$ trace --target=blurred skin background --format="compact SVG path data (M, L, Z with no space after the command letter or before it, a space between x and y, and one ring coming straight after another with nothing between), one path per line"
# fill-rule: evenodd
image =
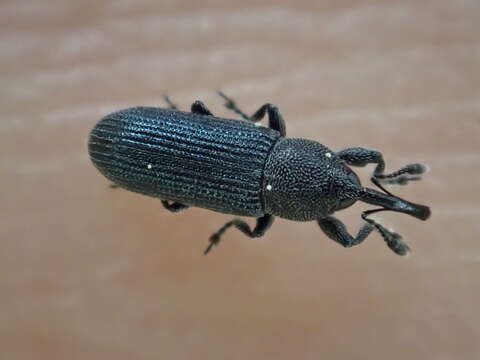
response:
M17 1L0 1L0 165L1 173L0 242L0 358L5 359L478 359L480 354L479 276L480 272L479 212L480 134L480 3L474 0L394 1L211 1ZM219 88L235 99L241 108L250 114L267 101L278 105L286 120L288 136L315 139L336 151L356 145L382 150L390 171L412 162L425 162L433 169L420 182L390 188L397 195L432 207L433 217L425 223L395 212L376 217L402 234L413 250L409 259L393 255L376 232L360 246L346 250L325 237L316 223L297 223L279 219L263 239L251 240L234 230L228 230L221 245L205 258L202 253L211 234L232 217L200 209L171 214L157 200L110 187L89 161L85 138L98 119L112 111L136 105L163 106L162 95L167 94L185 110L199 98L218 116L233 117L215 92ZM360 212L370 207L359 203L338 215L354 234L361 223ZM366 186L373 167L358 170Z

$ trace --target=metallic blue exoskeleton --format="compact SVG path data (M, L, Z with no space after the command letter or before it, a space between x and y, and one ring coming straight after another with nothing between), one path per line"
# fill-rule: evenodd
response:
M346 247L359 244L376 228L389 247L399 255L406 255L409 249L400 236L368 217L372 213L389 210L405 213L425 221L430 215L430 208L400 199L386 190L381 183L404 184L411 180L418 180L426 168L419 164L410 164L390 174L384 174L385 164L381 152L362 148L350 148L336 153L318 142L302 139L286 138L285 123L277 107L266 103L250 118L229 98L221 92L228 106L245 120L233 120L214 117L204 104L198 101L193 104L190 112L182 112L167 98L170 108L135 107L115 112L101 119L91 132L88 145L92 163L115 185L132 191L161 199L164 207L173 212L195 206L223 213L258 218L253 230L244 221L234 218L212 235L205 253L218 243L227 228L234 226L250 237L260 237L269 229L275 216L297 221L316 221L327 236ZM361 213L365 222L355 238L348 233L344 224L331 215L335 212L353 205L358 200L381 207ZM370 163L377 164L371 179L383 192L363 187L350 166L363 166ZM270 127L255 126L267 113Z

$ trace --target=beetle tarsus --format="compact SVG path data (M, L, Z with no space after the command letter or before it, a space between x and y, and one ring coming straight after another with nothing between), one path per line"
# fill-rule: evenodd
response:
M179 109L177 105L171 101L172 100L168 97L170 96L164 95L163 98L167 104L170 109L177 110Z
M380 234L386 243L389 248L398 255L405 256L409 254L410 250L409 246L404 242L402 236L399 234L386 228L375 220L368 218L371 214L383 211L388 211L388 209L374 209L362 213L362 219L374 226Z
M381 179L381 183L386 184L393 185L391 184L398 185L406 185L411 181L417 181L422 180L422 176L407 176L403 175L396 178L388 179Z
M213 246L218 246L222 236L225 231L232 226L234 226L243 233L247 236L251 238L257 238L263 236L273 223L274 218L271 214L267 214L263 216L258 218L255 226L253 230L251 230L249 225L241 219L235 218L230 221L226 223L215 233L209 239L210 243L204 252L205 256L211 250Z
M221 236L218 234L216 233L212 235L209 240L210 243L204 251L204 255L207 255L211 250L214 246L218 246Z
M224 106L228 109L231 110L242 117L245 120L250 120L250 117L237 106L233 99L227 96L226 94L219 90L217 93L219 95L225 100Z
M389 184L406 185L408 182L421 180L421 176L419 176L427 171L427 167L422 164L416 163L414 164L410 164L396 171L389 174L374 174L375 178L380 180L383 184ZM412 175L414 176L407 176Z

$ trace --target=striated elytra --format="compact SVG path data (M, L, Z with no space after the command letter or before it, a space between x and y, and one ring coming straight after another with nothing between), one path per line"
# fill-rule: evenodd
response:
M170 211L175 212L194 206L228 214L257 218L253 229L244 221L234 218L212 235L206 253L219 243L224 232L232 225L251 238L261 237L271 226L275 216L297 221L316 221L327 236L345 247L350 247L359 244L376 228L391 250L400 255L406 255L409 249L400 236L369 217L373 213L384 211L396 211L424 220L429 218L430 210L427 206L411 203L392 194L384 188L384 184L405 184L412 180L419 180L426 167L420 164L411 164L386 175L383 155L378 151L357 147L334 152L318 142L304 139L286 138L285 123L277 107L267 103L251 116L247 116L227 95L218 92L226 101L226 106L244 119L234 120L215 117L201 101L193 102L190 113L181 111L165 96L170 108L136 107L111 113L99 121L90 133L88 149L92 161L99 171L115 185L131 191L161 199L163 206ZM358 200L380 207L361 213L364 223L356 236L350 235L344 224L333 216L334 212L350 207ZM371 180L381 191L363 187L350 166L362 166L376 164ZM269 127L256 126L266 114L269 121Z

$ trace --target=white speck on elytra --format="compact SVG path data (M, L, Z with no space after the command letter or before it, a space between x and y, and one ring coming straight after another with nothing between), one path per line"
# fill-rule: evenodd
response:
M332 154L328 152L325 154L326 157L331 158Z
M272 189L272 185L268 184L266 187L266 190L271 191Z
M260 122L256 122L253 124L257 127L258 127L262 126Z
M147 166L147 169L151 169L152 167L151 163L150 165L149 163Z

